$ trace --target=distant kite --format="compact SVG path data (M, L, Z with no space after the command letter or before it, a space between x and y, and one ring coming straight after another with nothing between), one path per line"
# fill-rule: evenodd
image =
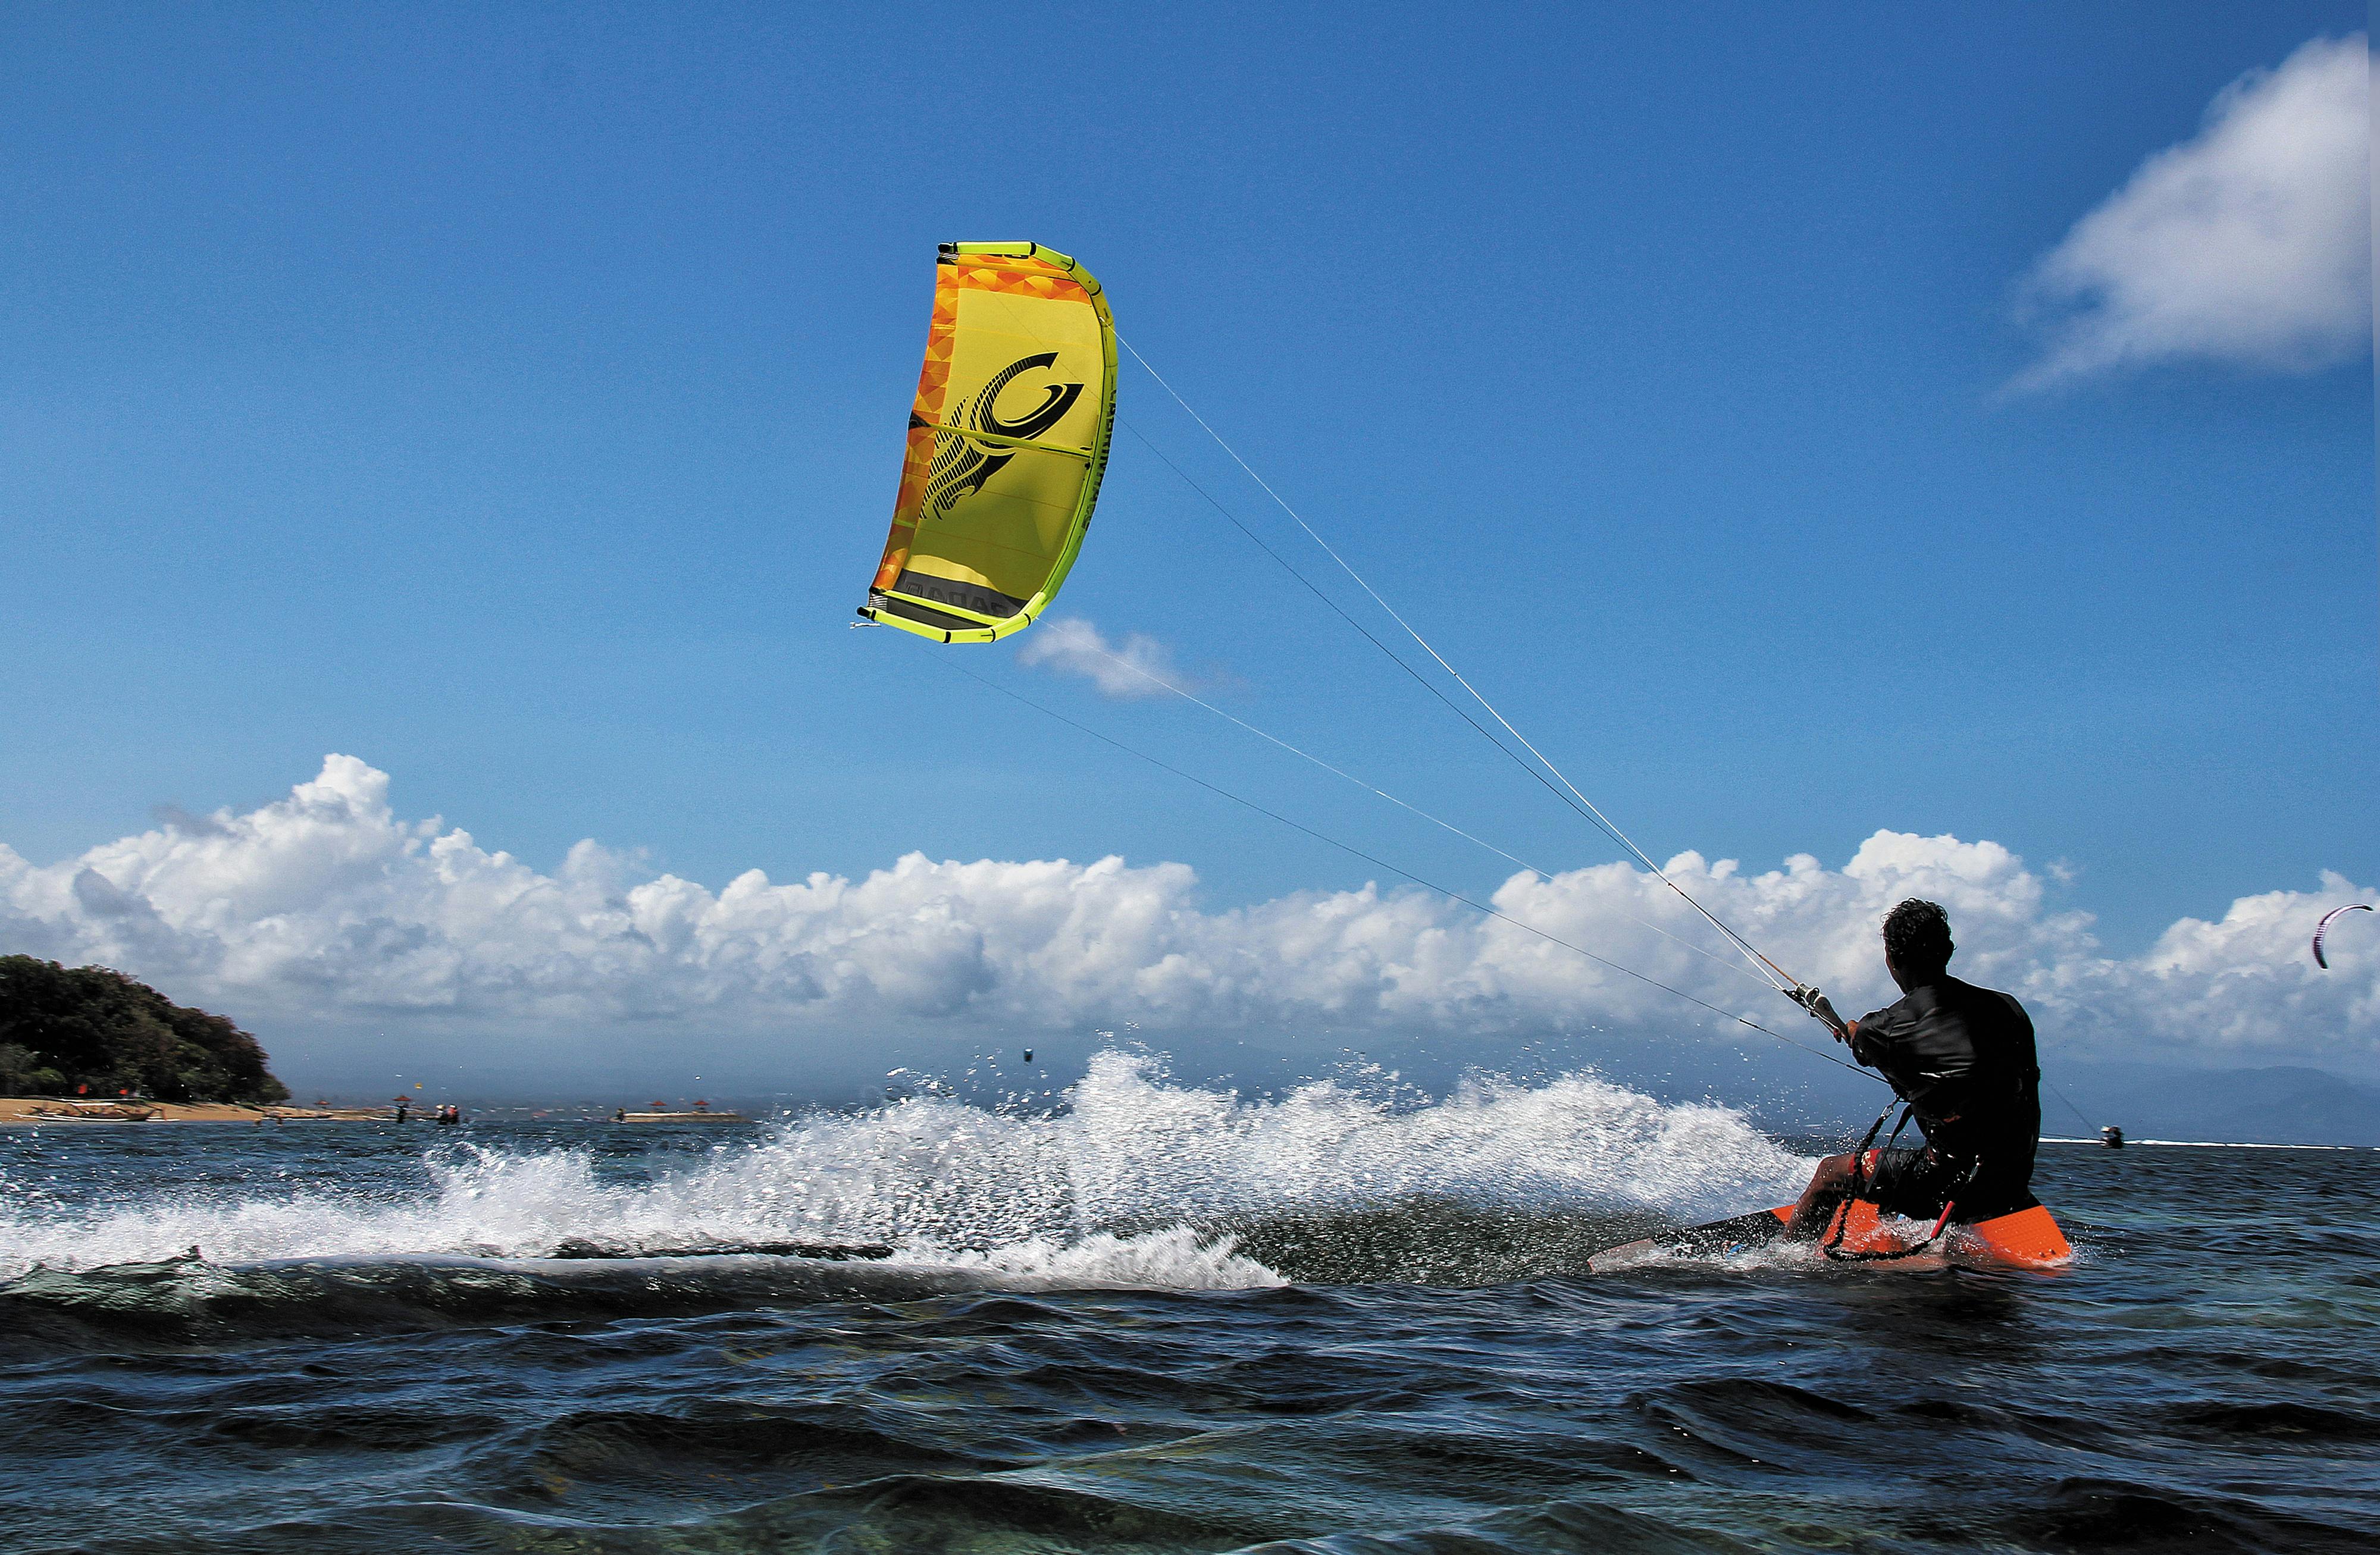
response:
M2325 937L2332 920L2344 913L2354 911L2374 912L2374 908L2369 905L2354 904L2333 908L2325 913L2320 920L2313 934L2312 945L2313 957L2320 968L2328 969L2324 949Z

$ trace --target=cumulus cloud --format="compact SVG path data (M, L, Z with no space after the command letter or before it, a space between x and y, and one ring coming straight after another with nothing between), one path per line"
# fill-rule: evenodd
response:
M1082 618L1046 619L1021 643L1016 655L1018 663L1080 676L1090 681L1101 695L1121 699L1168 695L1168 686L1191 689L1190 680L1174 665L1167 650L1154 638L1139 633L1129 633L1121 643L1111 643L1090 620Z
M2010 386L2029 390L2108 371L2183 359L2216 360L2267 371L2308 371L2355 358L2371 345L2372 309L2367 49L2362 35L2310 41L2276 69L2250 71L2216 96L2196 136L2149 157L2119 191L2084 217L2034 266L2021 287L2021 313L2048 334L2045 354Z
M1204 907L1187 865L1064 860L938 862L914 853L859 880L819 873L784 884L750 870L715 892L584 841L549 875L437 820L405 820L391 807L387 775L351 757L331 756L317 777L259 809L169 823L41 868L0 845L0 949L115 966L249 1018L342 1025L425 1019L602 1032L698 1021L705 1029L834 1034L948 1027L1075 1028L1133 1018L1159 1030L1281 1023L1492 1034L1597 1026L1675 1033L1728 1024L1524 930L1415 891L1317 891L1226 911ZM2315 889L2240 898L2218 922L2182 918L2141 956L2106 954L2082 914L2056 910L2044 880L1999 844L1878 832L1839 870L1803 854L1759 874L1684 853L1666 871L1787 966L1831 989L1848 1008L1884 1001L1875 927L1890 904L1912 893L1942 902L1953 916L1965 975L2020 991L2063 1040L2240 1060L2369 1063L2380 1054L2380 934L2336 934L2331 972L2313 967L2304 941L2324 908L2370 894L2330 874ZM1694 945L1694 922L1657 876L1616 862L1549 878L1515 874L1493 896L1500 912L1728 1009L1775 1021L1781 1001Z

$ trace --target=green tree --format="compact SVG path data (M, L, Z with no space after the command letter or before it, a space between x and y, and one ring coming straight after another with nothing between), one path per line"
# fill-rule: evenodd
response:
M25 955L0 956L0 1090L39 1094L70 1091L79 1085L105 1097L125 1089L171 1101L274 1102L287 1099L288 1091L269 1071L266 1054L255 1038L221 1015L175 1004L150 986L106 967L71 967Z
M18 1043L0 1043L0 1094L18 1095L40 1093L38 1076L55 1075L55 1071L47 1069L30 1049Z

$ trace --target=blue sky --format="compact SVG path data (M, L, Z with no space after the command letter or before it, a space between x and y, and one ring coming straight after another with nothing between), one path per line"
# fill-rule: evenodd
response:
M2369 358L2299 371L2187 359L2008 392L2046 345L2016 311L2031 267L2243 73L2362 26L2360 6L2216 5L1571 10L1213 9L1189 20L1081 11L585 8L12 7L0 24L0 459L12 473L0 545L0 838L37 866L149 827L154 806L248 810L347 752L394 775L396 803L550 870L585 836L717 890L741 870L862 875L898 857L1184 861L1212 909L1362 883L1378 870L1229 808L944 672L923 642L846 627L883 538L940 239L1033 238L1077 254L1108 285L1121 331L1651 853L1841 864L1878 829L2004 844L2122 954L2244 894L2369 877L2379 623ZM1063 609L1114 635L1147 632L1245 716L1555 869L1613 856L1287 581L1126 433ZM1133 743L1449 884L1491 890L1509 869L1173 703L1122 702L1017 663L1004 644L965 662ZM1126 366L1122 415L1279 543L1292 532L1137 369Z

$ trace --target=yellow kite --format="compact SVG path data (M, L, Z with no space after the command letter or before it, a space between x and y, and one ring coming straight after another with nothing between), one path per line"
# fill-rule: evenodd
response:
M1112 428L1117 371L1116 342L1108 305L1098 281L1066 254L1026 244L943 244L940 249L933 312L890 536L861 615L942 642L990 642L1025 628L1046 608L1068 575L1095 506Z

